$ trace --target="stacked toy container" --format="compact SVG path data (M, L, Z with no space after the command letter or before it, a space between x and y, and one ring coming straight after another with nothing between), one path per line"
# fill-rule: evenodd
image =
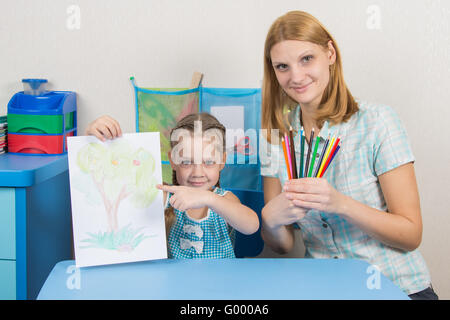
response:
M23 79L24 91L16 93L12 98L8 104L8 149L10 153L51 155L64 154L67 152L67 136L72 136L76 135L77 128L76 113L76 96L75 92L65 91L45 91L45 85L48 81L44 79Z

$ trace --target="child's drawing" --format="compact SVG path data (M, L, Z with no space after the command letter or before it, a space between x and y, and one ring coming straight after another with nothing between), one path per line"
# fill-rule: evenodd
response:
M138 134L128 134L112 141L102 142L93 137L75 137L68 139L70 176L74 233L75 253L77 266L85 266L166 258L166 249L162 193L154 187L161 182L161 162L159 133L140 133Z

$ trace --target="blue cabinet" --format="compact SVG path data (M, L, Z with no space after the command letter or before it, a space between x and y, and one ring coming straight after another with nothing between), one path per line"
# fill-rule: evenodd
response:
M57 156L36 156L4 154L0 156L0 299L35 299L46 278L55 264L60 261L72 258L72 238L70 196L67 155Z
M0 254L0 260L15 260L15 192L14 188L0 188Z
M16 265L15 261L3 260L0 259L0 299L5 300L11 300L16 299Z

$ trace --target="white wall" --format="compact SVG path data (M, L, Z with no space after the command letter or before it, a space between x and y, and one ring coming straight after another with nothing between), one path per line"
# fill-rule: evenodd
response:
M43 77L50 80L50 89L77 91L78 97L78 117L80 134L90 121L105 113L119 119L125 132L134 131L134 95L128 78L134 74L139 85L150 87L183 87L188 85L193 71L200 71L205 74L204 85L211 87L258 87L262 78L262 60L265 35L273 20L287 11L298 9L310 12L325 24L335 37L343 54L346 80L353 94L362 99L389 104L399 112L409 133L416 159L416 172L420 190L424 226L423 241L420 249L430 268L434 287L441 298L450 299L449 264L450 202L448 193L450 180L450 152L447 127L450 116L450 2L445 0L349 0L343 1L321 0L311 1L233 0L222 1L200 0L129 0L1 0L0 5L0 114L5 114L8 101L14 93L21 90L21 79L27 77ZM80 8L80 29L70 29L73 15L66 11L72 4ZM380 12L378 20L372 8Z

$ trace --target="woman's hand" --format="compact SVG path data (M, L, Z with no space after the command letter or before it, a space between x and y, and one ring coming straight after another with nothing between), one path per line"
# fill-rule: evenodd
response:
M307 213L307 209L297 206L287 197L288 193L282 192L277 196L267 203L262 212L262 219L265 225L270 229L276 229L283 226L290 225L302 219Z
M286 198L292 201L293 205L306 209L313 209L324 212L339 214L345 212L344 205L346 196L339 192L330 185L326 179L320 178L304 178L300 179L288 180L284 185L283 190L286 194Z
M102 141L104 141L107 139L113 139L122 136L122 131L118 122L114 119L106 115L105 115L98 118L89 124L86 130L86 135L93 135Z
M185 211L189 209L193 209L202 208L206 206L210 197L212 194L212 192L195 188L184 186L157 185L156 187L161 190L172 193L173 194L169 201L170 205L174 208L180 211Z
M291 251L294 246L295 241L295 237L292 224L302 219L306 214L308 210L295 206L292 201L286 198L286 193L282 192L282 187L278 178L272 177L264 177L264 197L265 205L261 212L262 222L261 235L265 243L276 252L283 254Z

